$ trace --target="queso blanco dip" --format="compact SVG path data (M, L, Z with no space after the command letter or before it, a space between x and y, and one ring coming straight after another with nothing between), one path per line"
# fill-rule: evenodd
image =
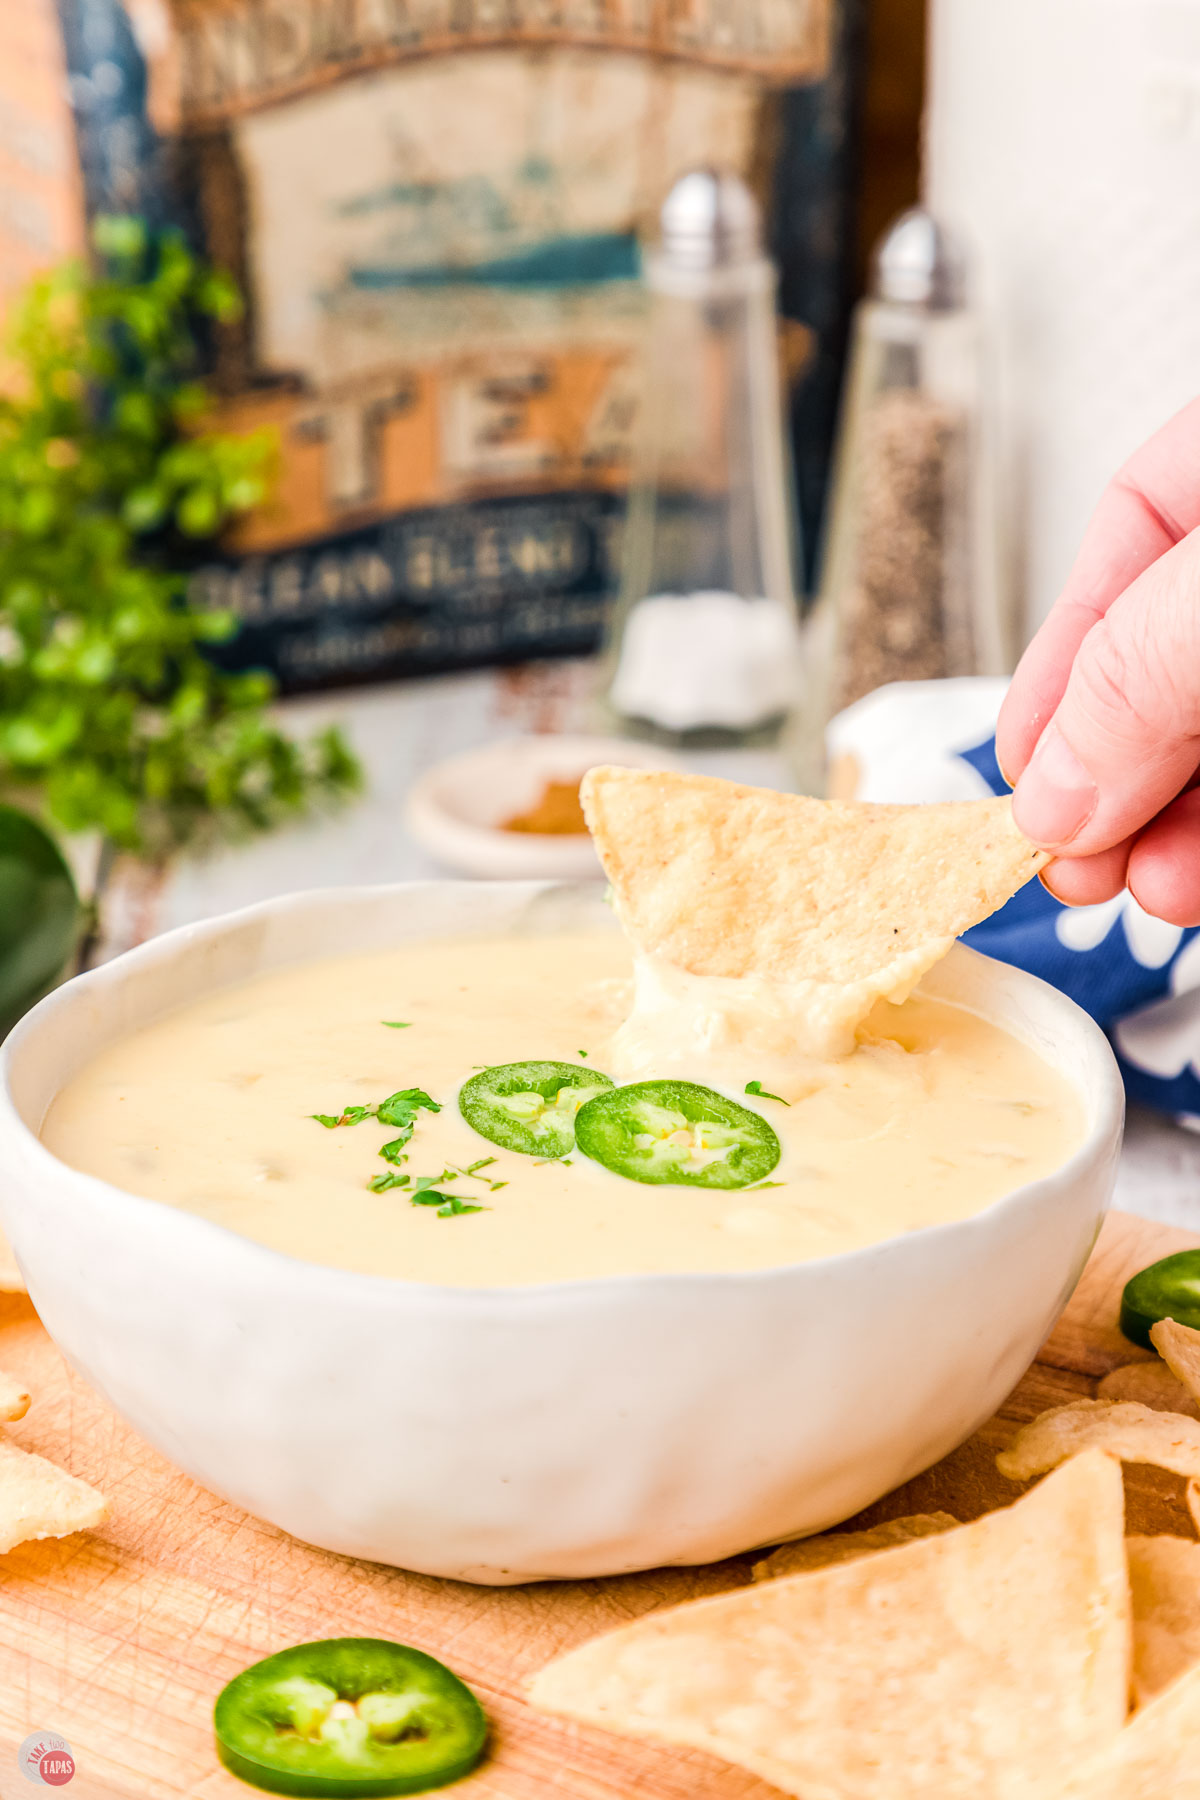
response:
M689 1056L677 1042L662 1044L663 1081L705 1084L723 1119L695 1126L658 1097L629 1110L616 1088L653 1078L654 1046L631 1018L631 951L616 931L551 937L429 942L281 970L193 1002L111 1046L64 1087L45 1117L43 1142L66 1163L126 1190L182 1208L296 1257L357 1271L450 1285L506 1285L637 1272L747 1269L819 1257L969 1214L1062 1164L1083 1136L1083 1105L1067 1082L1018 1040L966 1010L916 994L900 1006L880 1003L861 1028L855 1053L835 1062L780 1056L778 1020L761 1048L745 1029ZM505 1089L501 1066L529 1062L570 1065L539 1094ZM505 1145L552 1126L540 1155ZM741 1185L705 1186L729 1165ZM571 1138L590 1119L588 1155Z

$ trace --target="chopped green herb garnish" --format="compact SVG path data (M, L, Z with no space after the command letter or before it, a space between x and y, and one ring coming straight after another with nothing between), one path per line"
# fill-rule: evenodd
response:
M406 1132L403 1143L410 1138L418 1109L424 1108L435 1113L442 1107L418 1087L394 1093L378 1106L353 1105L345 1107L340 1115L316 1113L309 1115L327 1129L358 1124L369 1118L378 1118L382 1123L400 1128ZM387 1153L396 1147L393 1143L380 1152L390 1160L397 1160Z
M457 1172L448 1168L436 1175L418 1176L414 1184L414 1193L419 1193L431 1189L439 1183L447 1180L452 1181L456 1178Z
M314 1113L311 1117L328 1129L344 1126L355 1125L375 1116L376 1109L369 1106L347 1106L340 1115Z
M490 1191L495 1192L507 1186L508 1182L504 1180L490 1182Z
M588 1057L588 1052L582 1048L576 1051L578 1056L585 1059Z
M387 1162L396 1163L404 1159L401 1154L412 1138L417 1112L421 1107L436 1113L441 1111L440 1104L434 1101L420 1088L399 1091L390 1096L375 1109L375 1115L382 1123L399 1128L399 1135L381 1147L379 1153Z
M478 1170L493 1165L497 1159L493 1156L478 1159L478 1160L467 1167L462 1172L467 1175L475 1175Z
M391 1029L403 1029L410 1028L412 1022L408 1021L380 1021L384 1026Z
M744 1090L747 1094L776 1101L790 1107L791 1103L787 1101L781 1096L770 1092L764 1089L761 1081L754 1080L747 1083Z
M459 1216L488 1209L480 1205L464 1201L456 1196L441 1191L432 1184L443 1177L420 1177L408 1197L413 1205L435 1207L439 1217Z
M787 1183L775 1181L763 1181L745 1189L746 1192L760 1191L764 1189L781 1187Z
M377 1116L383 1124L399 1126L411 1125L415 1120L417 1111L422 1108L437 1114L441 1109L440 1104L434 1101L425 1091L418 1088L397 1091L378 1106Z
M379 1173L372 1177L367 1184L370 1190L376 1193L407 1186L412 1178L408 1175L389 1171Z

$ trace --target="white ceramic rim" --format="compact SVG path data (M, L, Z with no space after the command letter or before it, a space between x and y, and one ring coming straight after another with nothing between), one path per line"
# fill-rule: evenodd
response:
M711 1289L734 1281L766 1284L792 1278L798 1269L841 1268L853 1261L907 1257L916 1246L987 1224L1006 1209L1036 1209L1047 1191L1070 1183L1110 1138L1119 1138L1125 1107L1124 1087L1116 1060L1099 1027L1074 1001L1032 973L1002 963L1008 977L1053 995L1055 1004L1088 1023L1097 1051L1098 1088L1085 1090L1073 1071L1064 1071L1090 1114L1089 1126L1078 1148L1066 1161L1036 1181L1020 1185L977 1212L829 1256L750 1269L641 1272L497 1286L438 1284L348 1270L295 1257L241 1234L234 1229L157 1200L132 1193L70 1167L49 1151L21 1117L11 1092L11 1072L26 1037L74 1005L83 993L99 994L121 982L127 969L151 967L253 920L363 896L374 898L458 884L530 898L560 888L595 892L595 885L545 880L456 883L435 880L299 890L166 932L54 990L26 1014L0 1047L0 1138L14 1130L24 1139L24 1152L56 1182L69 1182L78 1192L125 1211L131 1225L150 1208L174 1218L184 1255L189 1236L271 1266L287 1265L302 1280L320 1285L439 1304L504 1306L542 1305L550 1294L672 1284ZM949 955L993 962L965 945L956 944ZM294 959L299 967L326 957Z

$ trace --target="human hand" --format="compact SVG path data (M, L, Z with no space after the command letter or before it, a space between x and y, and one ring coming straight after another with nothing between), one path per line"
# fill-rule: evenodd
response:
M1001 711L995 740L999 765L1014 788L1015 821L1032 841L1057 853L1041 878L1053 894L1070 905L1087 905L1111 898L1127 886L1145 911L1179 926L1200 925L1200 401L1194 401L1137 451L1108 487L1093 517L1064 590L1021 661Z

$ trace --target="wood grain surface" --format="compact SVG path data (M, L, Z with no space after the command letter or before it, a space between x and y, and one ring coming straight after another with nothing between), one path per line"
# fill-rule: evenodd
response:
M775 1789L704 1756L641 1745L540 1718L522 1704L523 1684L553 1653L651 1609L736 1586L749 1579L750 1556L702 1569L672 1569L602 1581L491 1590L417 1576L312 1550L228 1505L177 1472L134 1434L66 1367L23 1296L1 1296L0 1365L21 1376L35 1402L11 1437L100 1486L111 1499L111 1520L99 1533L19 1548L0 1559L0 1797L27 1792L15 1758L21 1741L33 1731L55 1730L70 1740L78 1772L66 1790L74 1800L233 1800L253 1793L219 1768L211 1743L211 1711L219 1687L249 1662L298 1641L334 1635L376 1635L410 1642L444 1659L477 1690L495 1724L492 1754L477 1774L451 1791L467 1800L768 1800ZM1121 1338L1116 1323L1120 1287L1134 1269L1196 1240L1183 1232L1112 1213L1065 1317L1002 1410L969 1444L862 1515L866 1523L917 1510L945 1509L963 1520L1012 1500L1020 1490L995 1472L994 1456L1021 1422L1051 1404L1094 1392L1094 1380L1121 1363L1148 1357ZM1130 1530L1192 1536L1179 1479L1138 1466L1125 1471Z

